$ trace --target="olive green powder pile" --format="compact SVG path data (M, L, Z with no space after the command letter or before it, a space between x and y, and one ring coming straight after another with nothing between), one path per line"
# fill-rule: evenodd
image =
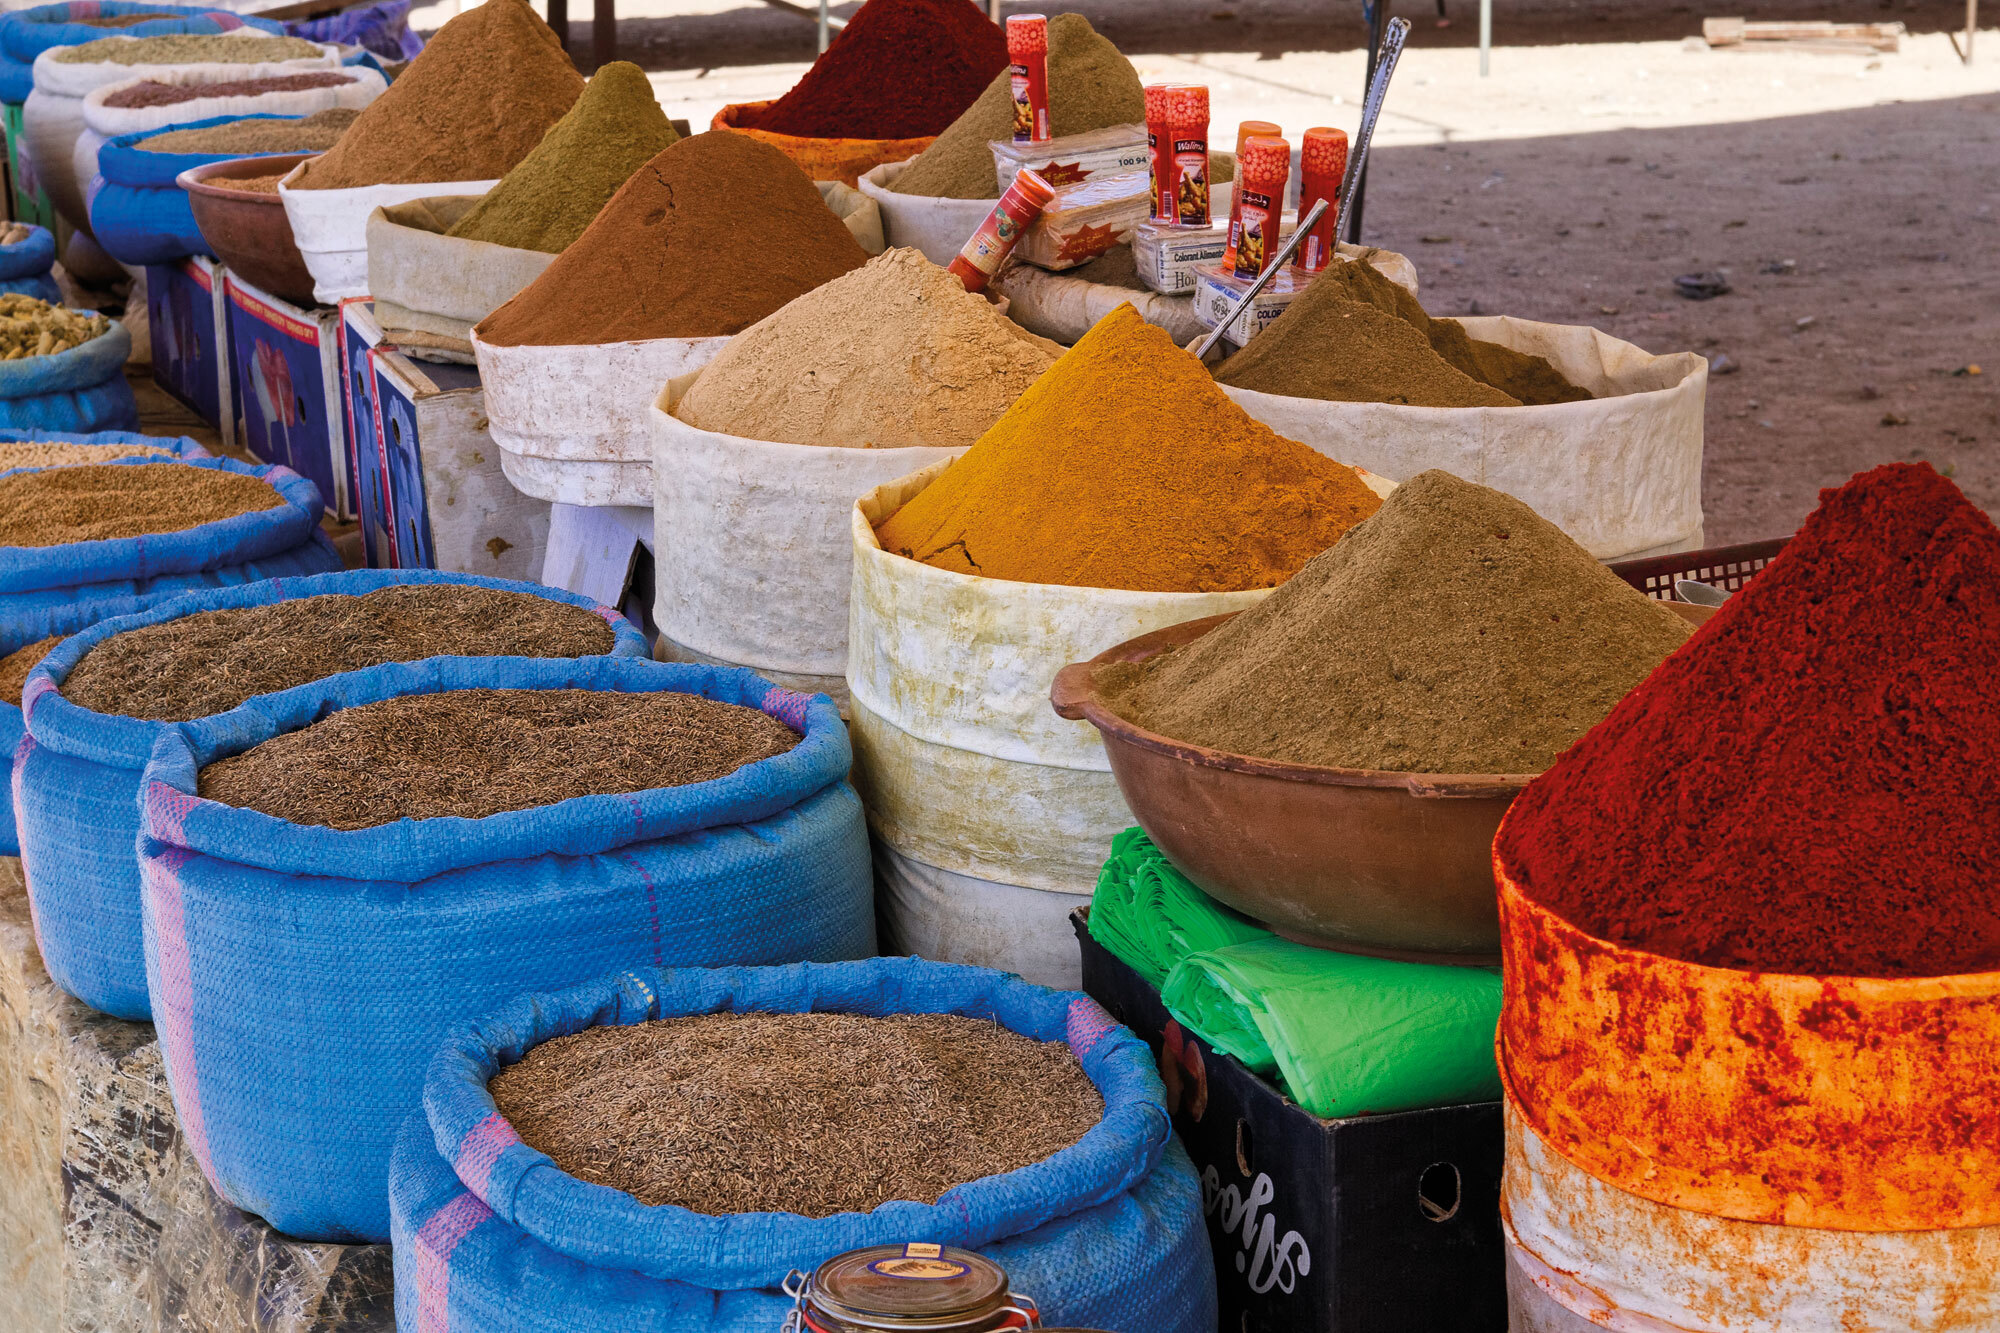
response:
M1325 766L1432 773L1537 773L1593 726L1691 633L1687 621L1619 580L1561 531L1514 498L1432 469L1397 487L1380 509L1262 602L1194 642L1143 663L1101 667L1096 683L1119 715L1164 736L1238 754Z
M286 502L269 483L257 477L175 463L148 463L59 467L0 476L0 546L40 547L177 532L247 513L280 507Z
M1144 123L1144 93L1136 70L1109 40L1097 34L1082 14L1056 14L1048 22L1048 82L1052 136L1059 138L1118 125ZM990 143L1012 137L1013 105L1009 74L1003 70L979 97L908 168L890 189L908 195L970 199L997 198L1000 192Z
M252 154L322 151L330 147L361 112L348 108L333 108L299 119L254 118L201 129L172 130L138 142L133 147L146 152L189 154Z
M203 34L174 34L148 37L110 37L63 48L53 58L60 63L108 63L124 65L227 64L256 64L315 58L325 54L318 44L301 39L281 36L253 37Z
M448 232L450 236L558 254L577 238L633 173L679 138L659 105L644 72L630 62L613 62L596 71L574 106L551 128L538 146Z
M783 1211L817 1218L903 1199L928 1204L959 1184L1033 1164L1076 1142L1103 1117L1103 1100L1066 1043L1037 1041L990 1022L948 1014L720 1013L594 1028L539 1044L488 1083L497 1107L524 1141L579 1179L625 1191L647 1205L675 1205L708 1215Z

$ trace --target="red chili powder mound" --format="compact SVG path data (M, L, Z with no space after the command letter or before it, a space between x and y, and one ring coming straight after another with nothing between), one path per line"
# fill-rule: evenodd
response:
M1820 505L1783 552L1514 802L1496 848L1523 892L1598 938L1706 965L1795 974L1884 977L1945 975L2000 968L2000 552L2000 529L1927 465L1889 464L1822 493Z
M936 135L952 123L1008 64L1005 36L976 6L963 0L867 0L829 47L793 88L752 122L755 129L796 136L897 139Z

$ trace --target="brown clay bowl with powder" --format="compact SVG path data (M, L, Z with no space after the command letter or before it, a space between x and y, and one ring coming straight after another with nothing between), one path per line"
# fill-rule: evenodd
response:
M287 172L316 153L290 153L232 159L191 168L177 176L177 183L186 191L195 220L209 246L224 265L253 286L294 305L314 306L314 283L295 242L287 213L278 194L232 190L211 181L255 177Z
M1503 814L1534 774L1432 774L1330 767L1261 759L1186 743L1143 729L1114 712L1095 691L1094 672L1109 662L1139 662L1192 641L1231 617L1223 615L1186 622L1133 639L1058 672L1050 696L1061 717L1090 722L1100 731L1116 781L1140 825L1171 862L1207 893L1294 941L1349 952L1412 961L1489 965L1499 963L1500 932L1490 849ZM1707 609L1669 604L1692 621L1705 620Z

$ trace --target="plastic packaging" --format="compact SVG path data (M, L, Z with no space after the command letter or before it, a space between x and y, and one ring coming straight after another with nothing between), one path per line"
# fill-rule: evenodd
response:
M1242 194L1241 184L1242 158L1250 139L1254 137L1276 137L1281 135L1281 127L1273 122L1251 120L1240 123L1236 144L1238 167L1238 187L1232 199L1226 248L1222 262L1233 267L1237 245L1240 238Z
M1047 142L1051 139L1047 73L1048 34L1046 16L1039 14L1022 14L1008 17L1005 28L1010 64L1010 84L1014 109L1013 139L1015 143Z
M1239 348L1275 321L1311 280L1313 275L1302 273L1288 264L1284 270L1274 275L1251 304L1225 329L1224 338ZM1247 277L1218 263L1195 265L1195 315L1205 328L1213 329L1224 322L1230 311L1255 282L1256 274ZM1274 249L1291 229L1289 225L1272 242Z
M1239 157L1236 197L1241 200L1241 222L1234 248L1233 273L1254 280L1281 243L1278 238L1284 196L1290 170L1290 144L1279 136L1253 136Z
M947 267L971 293L982 291L1027 231L1035 222L1054 193L1050 185L1032 171L1024 169L1020 172L995 204L985 220Z
M1172 151L1169 165L1173 219L1182 225L1203 226L1210 222L1209 89L1202 85L1188 85L1175 90L1168 100L1169 127Z
M1016 144L1010 141L989 141L996 165L996 186L1003 188L1023 169L1031 170L1055 188L1081 182L1094 176L1148 170L1150 161L1144 125L1133 123L1035 143Z
M1146 85L1144 92L1150 184L1148 219L1160 222L1173 222L1173 215L1166 204L1171 202L1172 194L1167 182L1170 173L1171 147L1168 105L1177 84Z
M1302 143L1298 216L1302 217L1322 198L1328 202L1328 209L1294 254L1293 265L1305 273L1322 272L1334 255L1338 230L1340 197L1348 161L1349 149L1347 133L1337 128L1316 127L1307 130Z
M1150 178L1148 173L1134 172L1100 177L1055 190L1013 250L1019 260L1058 272L1084 264L1114 245L1131 239L1150 206Z
M1140 277L1153 291L1168 295L1191 295L1197 288L1196 267L1206 264L1221 264L1227 251L1229 222L1219 219L1204 227L1184 227L1147 220L1134 229L1133 244L1136 268Z

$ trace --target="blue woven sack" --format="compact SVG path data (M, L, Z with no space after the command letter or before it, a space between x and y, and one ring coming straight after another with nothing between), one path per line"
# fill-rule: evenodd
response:
M528 593L596 612L614 627L613 656L648 657L646 640L622 615L583 596L534 584L434 571L357 570L188 593L144 612L101 622L66 641L43 659L24 694L28 743L20 748L14 787L19 846L27 874L41 952L51 976L64 990L98 1010L126 1019L149 1018L140 911L140 881L135 846L139 830L139 778L159 736L175 724L95 713L62 697L61 686L87 653L110 636L210 610L261 605L327 594L359 594L400 584L459 584Z
M107 332L82 345L50 355L0 362L0 429L87 433L136 430L139 424L136 399L123 371L131 350L131 335L124 325L113 320Z
M55 248L54 237L45 227L30 226L27 238L9 245L0 245L0 293L27 295L56 305L61 302L61 293L52 276Z
M71 635L103 619L140 611L198 588L248 583L268 578L317 574L341 568L340 557L317 524L322 505L315 485L283 467L254 467L231 460L211 459L191 440L113 432L86 434L32 431L0 431L0 440L41 440L80 443L146 443L173 449L191 464L267 477L287 502L286 506L173 534L45 548L0 548L0 656L48 637ZM0 702L0 762L12 762L24 740L21 709ZM0 801L0 855L19 855L12 801ZM146 463L145 459L125 459L113 465Z
M98 151L98 182L89 202L92 231L105 250L123 264L140 265L167 263L192 255L214 257L193 216L186 192L176 182L180 173L194 167L245 156L237 153L179 153L142 150L135 145L168 132L205 129L250 120L298 121L302 116L230 115L121 135L106 141Z
M202 8L129 3L124 0L73 0L10 12L0 17L0 101L24 104L33 87L32 66L37 56L53 47L75 45L112 35L142 37L181 34L215 34L247 26L280 35L285 28L278 22ZM158 19L115 29L91 26L78 20L143 14L158 14Z
M181 1126L197 1159L222 1197L299 1239L387 1240L387 1164L397 1126L419 1100L425 1063L448 1028L529 989L559 989L636 959L684 966L842 959L873 953L874 929L868 848L859 800L845 780L852 756L847 734L830 699L785 691L744 670L608 658L556 661L452 658L372 668L277 694L161 735L143 778L140 853L147 983ZM464 688L675 690L762 709L803 734L795 749L711 781L625 795L583 797L477 819L442 817L349 831L299 825L194 797L199 767L344 708L389 697Z
M1164 1333L1213 1333L1217 1295L1197 1176L1171 1129L1149 1047L1079 992L1055 992L984 968L879 957L860 962L780 967L636 969L559 994L531 994L451 1032L428 1066L422 1105L399 1134L389 1180L400 1333L767 1333L780 1327L790 1302L777 1288L791 1270L808 1272L834 1254L866 1246L927 1241L978 1250L1006 1269L1013 1289L1037 1301L1045 1324ZM488 1079L542 1041L601 1025L629 1025L667 1016L750 1012L955 1013L995 1022L1042 1041L1067 1041L1105 1100L1105 1116L1077 1143L1027 1167L960 1185L930 1204L899 1202L818 1219L783 1212L710 1216L673 1206L647 1206L621 1191L580 1181L522 1142L486 1092Z

